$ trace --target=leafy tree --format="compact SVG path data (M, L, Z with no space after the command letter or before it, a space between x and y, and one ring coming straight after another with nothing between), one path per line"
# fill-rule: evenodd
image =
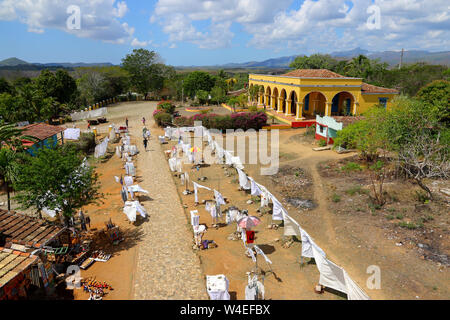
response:
M261 90L262 86L256 85L253 86L248 89L249 95L252 101L256 100Z
M35 137L30 136L26 135L23 135L23 129L19 128L14 124L0 124L0 149L5 148L13 150L21 150L22 145L21 141L25 139L31 141L37 141Z
M223 103L225 100L226 94L225 90L222 87L216 86L212 88L211 93L212 101L218 104Z
M13 88L7 80L3 78L0 78L0 94L3 93L10 93L10 95L13 91Z
M203 90L199 90L196 92L196 96L200 103L203 104L207 103L209 99L209 93L207 91Z
M372 60L367 57L363 55L359 55L346 64L344 68L345 74L346 76L363 78L369 81L373 75L381 72L386 69L388 65L385 63L379 63L378 60Z
M290 65L289 67L295 69L327 69L332 70L338 63L338 61L329 55L318 54L314 54L310 56L300 56L296 57L294 61Z
M83 161L82 156L73 146L41 149L35 157L27 157L23 164L19 165L17 178L14 184L15 189L20 193L15 197L24 208L36 207L39 211L45 208L52 210L56 210L58 217L61 213L66 220L74 215L76 210L88 204L97 202L101 195L99 192L98 175L93 168Z
M436 109L435 111L442 122L450 123L450 82L445 80L436 80L419 90L417 96L420 101L425 104L431 107Z
M203 90L207 92L211 91L215 84L215 79L208 73L201 71L194 71L187 76L184 80L184 90L186 95L193 98L199 90Z
M143 94L147 99L147 95L150 91L161 90L163 83L163 78L160 74L161 69L161 65L159 62L159 57L156 52L143 49L134 49L132 54L128 54L122 61L123 68L130 74L130 84L136 89L138 93Z

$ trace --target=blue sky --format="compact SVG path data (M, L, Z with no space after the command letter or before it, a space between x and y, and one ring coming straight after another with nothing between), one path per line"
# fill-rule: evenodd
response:
M51 0L0 0L0 59L15 57L31 62L110 62L118 65L124 56L135 48L144 48L157 51L168 65L210 65L234 62L257 61L281 56L342 51L360 47L373 51L412 49L435 51L450 50L450 12L448 2L443 0L426 1L422 0L218 0L211 1L201 0L62 0L55 2ZM65 23L70 15L66 10L72 4L80 9L81 29L70 31Z

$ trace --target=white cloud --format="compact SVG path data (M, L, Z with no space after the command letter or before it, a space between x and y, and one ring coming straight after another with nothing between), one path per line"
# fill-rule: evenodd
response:
M448 0L374 0L330 0L312 0L298 1L298 7L293 10L289 10L292 0L214 0L209 1L199 0L158 0L149 22L160 24L171 42L190 42L202 48L217 48L230 46L235 35L229 30L233 23L239 24L252 38L248 45L259 48L278 50L288 47L304 53L340 51L354 48L358 46L372 50L397 50L403 47L413 49L448 50L450 46L450 13ZM381 9L381 28L372 30L368 26L367 22L370 15L366 10L374 4Z
M169 37L169 42L182 41L189 42L195 44L199 47L213 49L226 47L230 46L234 35L230 29L233 22L244 24L263 24L271 21L277 12L283 9L293 1L291 0L279 0L275 2L272 0L217 0L213 1L193 0L159 0L156 5L154 13L150 18L150 23L158 23L162 26L163 30ZM193 25L197 22L206 22L209 26L208 30L201 31Z
M128 8L125 1L107 0L30 0L0 0L0 20L17 20L27 25L29 32L42 33L47 29L58 29L83 38L88 38L115 43L130 43L135 29L129 27L127 23L123 23L117 19L124 17L128 10ZM71 14L67 12L67 8L72 5L80 7L81 21L80 29L71 30L67 28L67 20Z
M152 42L150 41L140 41L136 38L134 38L131 43L131 46L136 47L146 47Z

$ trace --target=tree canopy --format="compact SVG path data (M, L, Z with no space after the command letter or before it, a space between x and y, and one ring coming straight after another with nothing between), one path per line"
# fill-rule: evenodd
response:
M56 210L67 218L72 216L78 209L87 204L97 201L101 195L99 192L98 177L93 168L83 161L82 155L72 146L52 148L42 148L35 157L26 157L21 165L19 165L17 177L14 185L15 189L19 192L16 198L24 208L35 207L39 210L46 208L52 210Z
M161 74L162 65L160 62L160 58L156 52L143 49L134 49L132 54L128 54L125 58L122 59L122 66L130 75L130 81L131 85L137 92L146 96L150 92L162 89L164 77Z

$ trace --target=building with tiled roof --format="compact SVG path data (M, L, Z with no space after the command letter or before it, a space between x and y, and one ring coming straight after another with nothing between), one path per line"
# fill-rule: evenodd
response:
M316 118L316 115L325 116L337 116L360 115L373 106L380 104L389 108L398 91L394 89L379 87L365 83L362 78L346 77L326 69L298 69L282 75L271 75L249 74L249 86L260 85L260 93L257 100L259 106L265 106L270 113L275 112L286 118L301 124L302 121L308 123Z
M0 247L0 300L12 300L27 299L27 289L32 283L32 279L33 267L37 267L37 264L41 261L39 257L28 253L24 253L10 249Z
M23 133L24 136L29 136L33 137L39 141L35 141L23 140L22 143L27 150L30 154L35 155L37 151L45 146L50 148L56 146L58 143L58 134L61 134L61 140L63 140L63 133L65 130L65 128L58 126L51 125L44 123L38 123L34 124L31 124L21 128L24 130Z
M55 226L44 220L30 217L13 211L7 211L0 208L0 246L7 248L24 252L28 252L40 249L58 237L66 229L56 226Z

